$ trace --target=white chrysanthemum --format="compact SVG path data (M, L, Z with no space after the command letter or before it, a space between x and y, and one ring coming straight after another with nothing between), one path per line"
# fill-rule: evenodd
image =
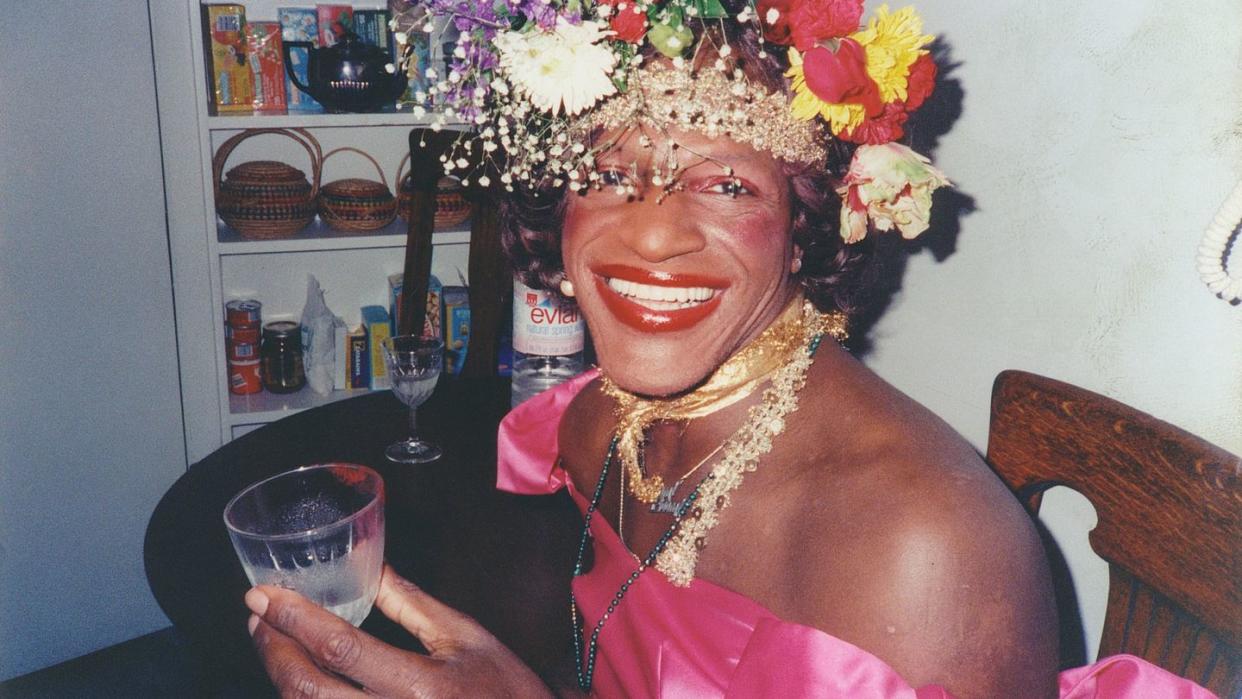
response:
M514 85L523 92L536 107L554 115L563 108L567 115L577 115L601 98L616 93L616 87L609 77L617 59L610 48L596 44L609 35L605 26L596 22L584 21L579 25L573 25L559 18L555 29L502 33L496 37L495 44L499 52L501 65Z

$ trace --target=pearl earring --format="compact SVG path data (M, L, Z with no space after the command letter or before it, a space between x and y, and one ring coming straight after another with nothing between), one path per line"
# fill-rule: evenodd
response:
M562 295L568 298L571 298L575 296L575 291L573 283L567 278L563 277L559 283L559 289Z
M801 257L796 257L792 260L791 267L791 273L795 274L799 273L802 267L802 261Z

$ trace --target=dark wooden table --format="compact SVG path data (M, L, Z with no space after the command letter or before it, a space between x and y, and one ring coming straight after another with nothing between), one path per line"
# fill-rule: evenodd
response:
M144 551L147 576L156 600L199 659L199 681L206 695L263 695L269 691L246 633L247 612L241 599L249 585L232 549L221 516L227 501L249 483L297 466L336 461L366 464L378 470L386 482L386 556L397 571L449 604L472 615L542 674L569 653L571 646L568 593L573 551L582 520L565 492L550 496L517 496L495 491L496 427L509 404L508 382L502 379L460 379L444 377L431 399L419 409L420 429L444 447L445 457L429 465L400 465L385 461L383 447L405 435L408 412L389 392L370 394L315 408L278 421L235 440L192 467L168 491L150 518ZM418 648L402 631L374 612L361 628L404 647Z

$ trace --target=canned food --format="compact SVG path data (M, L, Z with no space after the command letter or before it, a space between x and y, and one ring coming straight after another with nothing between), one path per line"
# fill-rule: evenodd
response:
M229 391L234 394L243 395L258 393L262 390L262 384L260 372L260 361L256 359L249 361L232 361L228 362L229 370Z
M259 345L255 343L231 342L228 345L228 359L231 361L251 361L259 359Z
M226 303L226 321L229 326L239 327L258 326L261 321L261 302L253 299L235 299Z
M260 341L260 329L258 325L244 326L240 326L226 325L225 330L226 339L230 342L257 345Z

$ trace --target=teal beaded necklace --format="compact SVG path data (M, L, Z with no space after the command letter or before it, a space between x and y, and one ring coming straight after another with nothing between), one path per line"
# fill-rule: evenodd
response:
M628 590L648 567L652 566L661 552L665 549L686 514L698 498L701 490L715 478L715 473L710 473L700 481L675 510L673 521L636 569L623 583L592 630L590 637L586 640L585 659L583 629L572 587L570 594L572 627L576 662L575 669L579 688L584 692L589 692L592 686L598 646L598 639L606 622L618 607ZM614 434L603 461L601 473L584 517L584 523L572 576L577 577L583 574L583 562L587 545L590 541L590 525L602 496L612 463L615 459L620 435ZM815 334L806 349L808 355L813 358L822 340L824 334Z
M592 631L589 639L584 668L582 629L575 597L571 587L570 598L578 687L585 692L589 692L592 685L599 637L605 623L621 602L629 588L654 561L668 543L685 514L697 498L699 490L705 482L713 477L710 473L687 496L674 513L673 521L638 567L623 583ZM610 466L614 459L619 436L613 436L604 459L600 477L584 517L584 526L579 545L573 573L574 577L584 574L582 568L586 547L590 539L590 524L597 509L607 480Z

